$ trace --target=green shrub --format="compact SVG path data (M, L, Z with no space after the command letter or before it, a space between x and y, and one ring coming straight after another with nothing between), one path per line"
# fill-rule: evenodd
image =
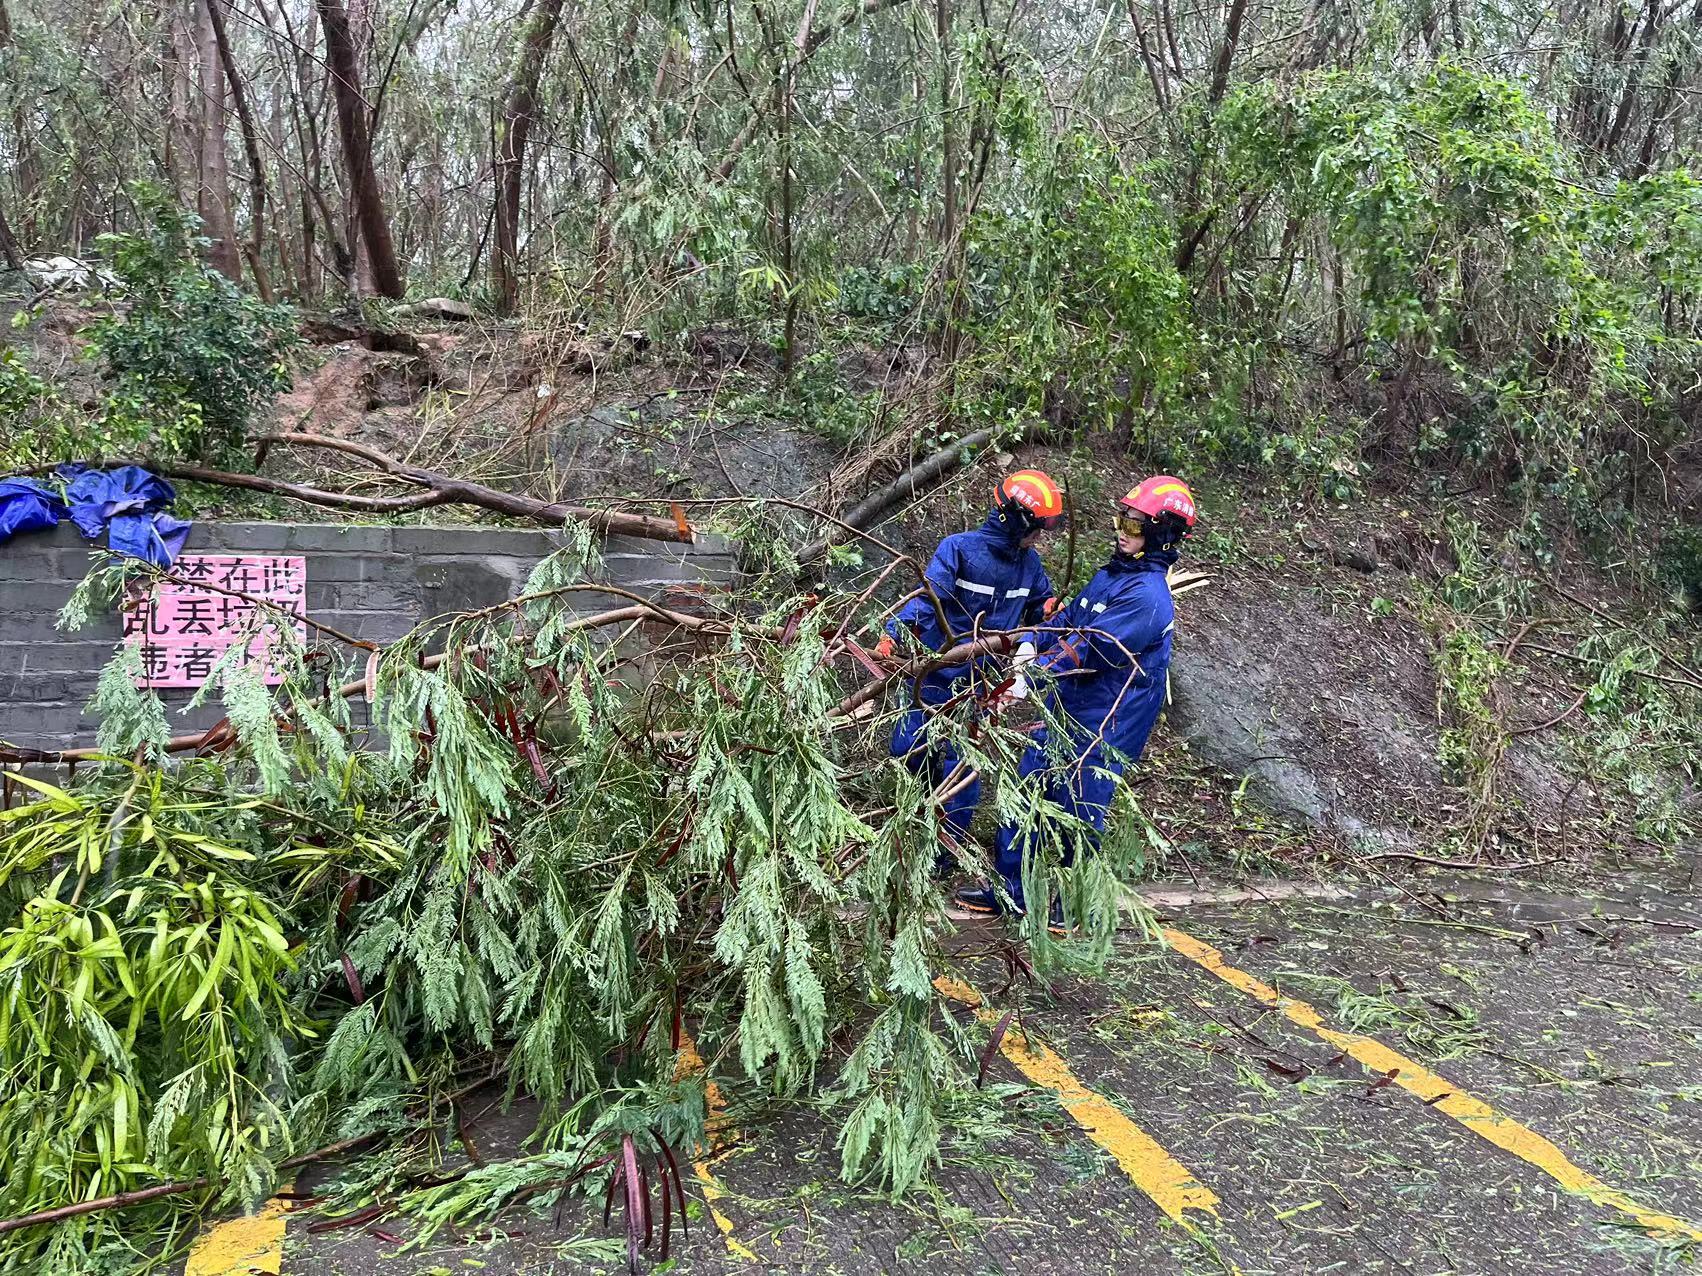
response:
M1685 605L1693 611L1702 611L1702 527L1694 525L1680 525L1670 530L1662 540L1656 553L1656 566L1660 578L1680 595Z
M1049 411L1057 395L1069 400L1071 416L1088 425L1126 426L1137 416L1162 417L1195 353L1186 285L1174 266L1175 244L1170 224L1150 198L1145 177L1123 172L1117 151L1088 135L1074 135L1051 143L1014 124L1010 129L1028 186L1019 199L978 212L967 227L965 331L977 341L977 366L962 379L959 407L981 422L1022 424Z
M845 269L839 276L835 309L845 317L890 323L906 318L914 311L927 284L927 272L921 263L896 262L874 267L854 266Z
M0 349L0 420L7 427L0 435L0 472L21 469L51 457L63 455L62 449L75 437L76 416L43 379L33 373L14 349Z
M248 421L289 383L283 359L294 340L293 313L288 307L263 303L242 293L236 284L205 264L199 253L207 241L199 235L199 220L150 187L138 187L135 194L147 220L139 231L100 237L129 304L126 310L100 320L86 329L89 357L101 359L114 383L101 412L108 438L146 445L151 454L224 461L240 451Z

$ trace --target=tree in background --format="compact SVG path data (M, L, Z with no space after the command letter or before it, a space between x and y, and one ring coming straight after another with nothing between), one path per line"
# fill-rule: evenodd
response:
M1561 500L1574 512L1665 498L1653 478L1693 427L1697 265L1692 180L1702 76L1697 6L1582 0L1562 14L1528 0L1351 7L1334 0L1236 0L1217 9L1146 0L1050 5L854 0L657 8L604 1L268 0L250 10L211 0L112 11L95 0L10 0L0 35L0 195L15 255L89 249L99 234L138 226L128 181L157 174L203 219L215 268L310 305L417 290L665 336L719 321L752 326L772 343L788 375L845 338L930 347L929 416L957 430L1024 427L1023 414L1107 430L1159 462L1158 441L1214 464L1276 456L1327 486L1350 485L1357 461L1452 461L1504 473L1531 502ZM1170 278L1150 251L1167 242ZM1359 131L1330 130L1336 109Z

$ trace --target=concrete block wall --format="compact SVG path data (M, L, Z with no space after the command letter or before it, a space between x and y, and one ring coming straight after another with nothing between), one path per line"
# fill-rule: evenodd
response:
M380 644L394 641L426 618L499 604L517 595L538 562L561 546L564 538L545 530L358 526L326 523L197 523L184 552L214 554L299 554L306 558L307 614L311 619L359 639ZM83 631L61 632L55 617L91 564L90 548L68 523L53 531L18 537L0 546L0 743L51 750L93 743L96 722L83 713L101 671L122 638L117 614L96 616ZM603 565L596 580L649 596L679 586L726 584L736 573L730 546L712 537L691 545L610 536L602 545ZM161 690L174 733L210 726L222 715L214 705L181 714L193 691ZM589 612L620 604L589 592L578 609ZM356 661L349 648L337 644L339 661ZM310 642L329 641L310 632Z

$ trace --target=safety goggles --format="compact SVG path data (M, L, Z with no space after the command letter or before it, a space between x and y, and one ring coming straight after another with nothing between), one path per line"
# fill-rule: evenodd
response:
M1144 516L1118 507L1114 514L1115 528L1118 534L1131 538L1145 535L1146 521Z

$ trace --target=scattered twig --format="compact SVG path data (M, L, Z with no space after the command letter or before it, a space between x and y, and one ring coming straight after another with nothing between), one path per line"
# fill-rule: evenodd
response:
M1503 654L1503 659L1511 662L1513 655L1529 633L1539 622L1533 619L1524 621L1511 639L1507 641Z
M120 1209L212 1186L208 1178L170 1182L143 1189L120 1193L0 1221L0 1234L23 1228L54 1223L87 1214L112 1209Z
M1702 692L1702 679L1694 680L1634 668L1624 671L1629 675L1664 684ZM1536 644L1527 644L1527 649L1590 667L1601 667L1605 662L1588 656Z
M1354 858L1360 860L1398 860L1414 862L1433 867L1480 871L1486 868L1493 868L1499 871L1516 871L1546 866L1558 862L1558 858L1553 858L1488 865L1478 861L1447 860L1435 858L1412 852L1388 851L1365 854Z
M452 1105L455 1116L457 1133L468 1159L476 1166L485 1166L486 1160L479 1150L471 1134L471 1124L459 1102Z
M375 1221L389 1213L392 1207L384 1203L375 1203L351 1214L332 1219L322 1219L308 1225L306 1229L309 1234L319 1234L358 1226Z
M996 1024L980 1057L976 1084L978 1089L984 1088L993 1057L997 1054L1016 1014L1016 1007L1009 1008Z
M1509 736L1516 737L1539 732L1554 727L1582 706L1593 688L1587 687L1565 708L1550 718L1542 722L1513 729L1508 732Z
M133 1191L120 1193L0 1221L0 1233L57 1222L91 1213L131 1207L167 1197L218 1186L216 1181L206 1177L175 1181ZM288 1169L332 1158L382 1138L379 1132L340 1141L279 1162L279 1169ZM483 1086L500 1074L496 1073L478 1082L472 1089Z

